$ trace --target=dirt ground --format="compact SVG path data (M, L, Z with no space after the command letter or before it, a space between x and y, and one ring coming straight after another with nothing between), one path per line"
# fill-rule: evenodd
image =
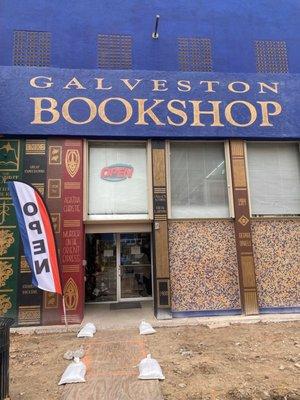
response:
M271 399L275 400L294 399L300 400L300 323L290 323L235 325L223 328L211 329L203 326L172 329L160 329L157 335L148 337L149 346L160 363L167 379L161 384L165 400L205 400L226 399L230 400Z
M172 328L160 328L155 335L145 337L147 346L153 357L159 361L166 379L160 384L165 400L268 400L300 400L300 322L293 323L245 324L211 329L203 326ZM62 357L65 351L77 348L88 339L79 340L73 332L64 334L38 335L21 335L15 334L11 336L10 385L11 400L59 400L63 389L57 385L61 375L68 364ZM98 331L97 336L102 334Z
M17 334L11 335L10 358L10 394L11 400L15 400L19 399L26 400L56 400L60 399L63 387L58 385L61 376L69 362L62 357L67 350L79 348L81 344L84 344L85 339L79 341L75 333L63 333L64 334L30 335L21 335Z

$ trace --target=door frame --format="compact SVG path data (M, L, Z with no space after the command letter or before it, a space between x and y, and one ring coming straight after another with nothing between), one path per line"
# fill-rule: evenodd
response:
M127 233L149 233L150 238L151 260L151 266L150 264L151 272L151 278L152 296L150 297L140 297L122 298L121 295L121 243L120 238L121 234L125 232L121 232L122 233L117 233L117 237L116 250L117 254L116 258L117 284L117 302L139 301L153 301L154 297L153 296L153 292L154 288L153 283L153 254L152 237L152 233L150 232L126 232Z
M116 281L117 285L116 292L117 301L102 301L104 302L96 301L90 301L84 303L86 304L111 304L124 302L135 301L154 301L154 275L153 277L154 270L153 265L154 267L153 252L153 241L152 243L153 238L152 231L148 230L139 230L137 232L133 229L128 228L124 231L118 232L98 232L92 231L94 232L85 232L85 234L92 234L111 233L116 235ZM150 297L121 298L121 277L120 273L121 263L121 246L120 237L122 233L144 233L149 233L150 237L151 261L151 278L152 292L152 296ZM86 247L84 251L87 251Z

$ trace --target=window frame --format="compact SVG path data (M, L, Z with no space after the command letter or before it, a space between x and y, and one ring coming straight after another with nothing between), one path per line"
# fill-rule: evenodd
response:
M295 140L291 141L277 140L268 141L264 140L261 141L257 140L249 140L244 142L244 148L245 159L246 171L247 184L248 192L248 196L249 212L251 219L257 220L258 219L300 219L300 214L255 214L252 212L251 191L250 180L248 156L248 143L255 143L280 144L284 143L289 144L297 144L299 151L299 163L300 161L300 142Z
M166 181L167 185L167 197L168 219L181 221L188 220L226 220L234 218L234 206L233 193L232 178L230 156L229 140L210 140L212 141L204 140L167 140L166 143L166 173L167 177ZM182 144L191 143L223 143L224 147L224 157L226 169L226 177L227 189L228 201L229 217L192 217L184 218L172 217L172 210L171 187L171 164L170 160L171 150L171 143L184 143Z
M148 222L153 220L152 184L152 168L151 145L150 140L91 140L85 139L84 144L84 159L83 182L83 220L85 224L91 223L98 224L102 223L107 224L107 222L118 222L122 223L135 222ZM119 145L141 144L145 144L146 154L146 162L147 184L147 198L148 214L116 214L106 215L102 214L96 215L88 215L89 201L89 150L92 145L110 144L111 143Z

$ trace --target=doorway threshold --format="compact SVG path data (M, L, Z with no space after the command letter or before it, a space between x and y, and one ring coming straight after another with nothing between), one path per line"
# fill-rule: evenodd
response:
M91 322L95 324L96 328L100 330L105 329L110 329L112 330L117 329L138 328L141 321L144 320L152 324L158 323L154 315L153 301L141 301L141 308L123 309L111 310L110 304L86 304L85 306L84 319L82 323L83 325L86 323Z
M122 302L114 303L110 304L110 310L130 309L133 309L142 308L141 303L137 301L125 301L127 302Z

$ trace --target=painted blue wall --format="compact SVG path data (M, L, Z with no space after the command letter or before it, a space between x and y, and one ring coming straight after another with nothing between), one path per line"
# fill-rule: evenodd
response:
M213 70L217 72L256 72L254 48L254 40L284 40L287 44L289 63L289 73L300 73L300 53L299 49L300 37L300 0L294 0L88 0L0 0L0 65L12 65L12 39L14 30L27 30L48 31L52 32L52 66L63 68L84 68L88 69L97 67L97 34L128 34L133 36L133 69L148 70L178 70L177 47L177 38L192 36L212 39ZM159 40L151 39L156 14L160 14Z

